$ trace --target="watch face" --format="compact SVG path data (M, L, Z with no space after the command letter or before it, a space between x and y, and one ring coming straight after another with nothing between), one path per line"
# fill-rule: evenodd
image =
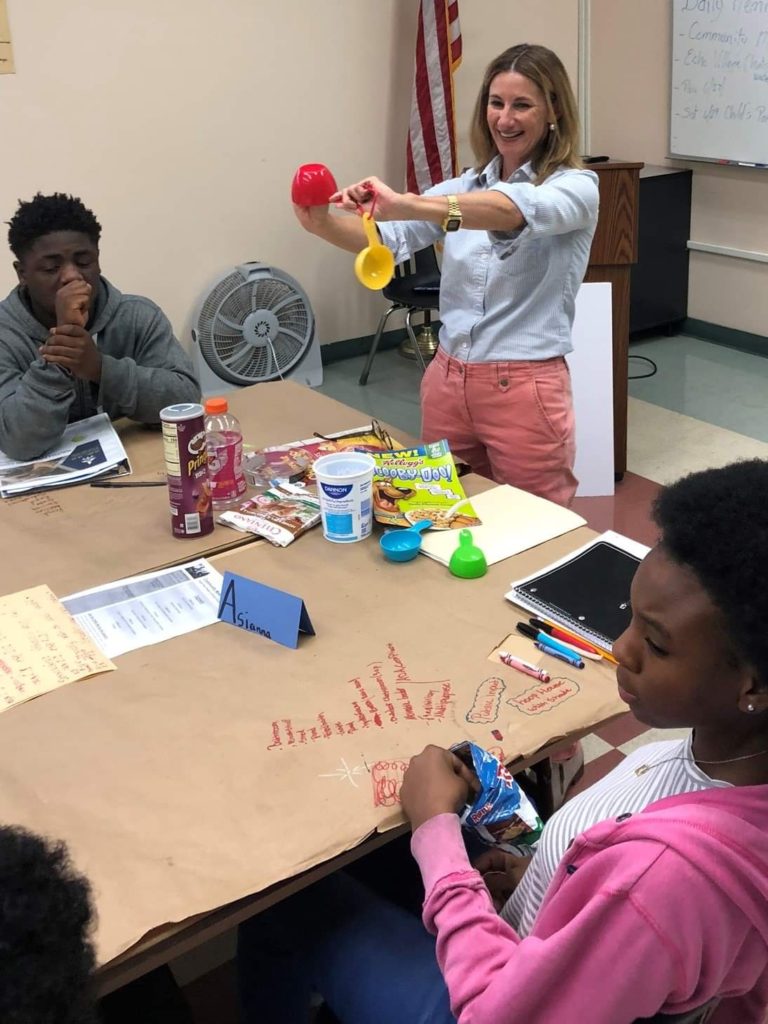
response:
M461 218L447 218L445 222L445 231L449 232L452 231L456 231L460 228L461 224Z

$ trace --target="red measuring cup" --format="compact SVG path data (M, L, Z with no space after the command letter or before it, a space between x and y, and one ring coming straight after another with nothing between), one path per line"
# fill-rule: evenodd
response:
M331 196L338 191L337 185L331 172L325 165L315 163L301 165L296 172L293 179L291 189L291 197L294 204L301 206L314 206L327 205Z

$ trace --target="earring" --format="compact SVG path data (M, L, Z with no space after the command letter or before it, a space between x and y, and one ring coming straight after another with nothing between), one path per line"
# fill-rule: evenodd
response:
M548 127L550 132L554 131L556 126L556 124L554 123L549 123Z
M747 707L748 712L754 712L755 708L754 704L750 703Z

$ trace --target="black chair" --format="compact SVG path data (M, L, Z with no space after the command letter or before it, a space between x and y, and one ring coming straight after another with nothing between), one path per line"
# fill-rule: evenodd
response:
M703 1006L696 1009L679 1014L668 1014L658 1013L650 1018L639 1019L635 1024L704 1024L708 1020L720 1001L718 997Z
M383 295L391 304L380 320L363 370L359 379L360 385L366 385L373 361L389 316L394 312L402 309L406 310L405 326L423 370L427 368L423 355L417 343L412 324L413 313L420 312L424 313L424 325L431 324L431 312L439 308L440 273L434 248L430 246L416 253L411 262L414 268L404 272L403 266L397 268L395 277L383 290Z

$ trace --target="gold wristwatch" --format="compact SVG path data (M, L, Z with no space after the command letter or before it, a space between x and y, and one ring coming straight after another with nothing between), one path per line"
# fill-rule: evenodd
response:
M447 232L457 231L461 227L462 221L462 215L458 200L456 195L447 195L448 211L446 218L442 222L442 229Z

